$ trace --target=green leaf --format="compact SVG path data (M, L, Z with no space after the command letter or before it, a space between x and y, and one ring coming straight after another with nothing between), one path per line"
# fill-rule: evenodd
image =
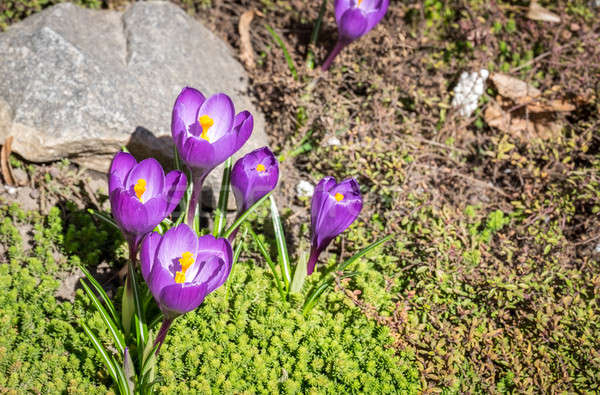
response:
M113 304L103 288L83 265L79 265L80 270L83 272L86 278L92 286L97 293L99 294L107 308L112 318L116 322L118 322L118 317L119 317Z
M391 234L375 242L364 248L344 262L345 263L340 264L337 270L342 271L346 269L350 265L360 258L364 256L371 251L391 239L395 235Z
M277 286L283 300L286 299L279 276L276 270L275 265L270 256L264 244L258 237L254 231L248 226L247 228L254 240L257 244L261 253L264 257L268 265L273 273Z
M129 390L129 393L133 393L135 389L135 371L129 350L125 348L123 360L124 360L123 365L123 370L125 381L126 386Z
M283 273L283 277L286 288L289 289L291 280L290 267L290 263L284 231L274 197L271 194L270 199L271 216L273 224L278 252L278 262Z
M121 317L122 317L121 321L125 336L126 338L130 332L132 319L135 311L134 299L132 286L129 278L126 278L122 298Z
M311 47L312 46L316 45L323 17L327 7L327 0L322 0L318 16L314 24L311 36L309 49L307 55L306 61L307 67L310 71L315 68L314 54Z
M91 299L94 305L100 314L110 333L113 339L118 350L121 354L124 352L125 344L124 340L123 335L119 329L116 324L109 315L104 307L100 301L86 283L85 279L80 279L81 284L87 294Z
M226 287L226 293L225 300L229 299L228 298L229 292L229 282L230 284L229 278L231 278L233 273L234 268L236 265L239 259L244 241L247 235L248 231L247 225L246 227L245 225L244 230L244 231L241 237L237 242L235 246L234 254L232 263L232 267L227 281L225 285Z
M223 172L218 204L215 214L213 230L212 235L217 238L218 236L226 225L226 217L227 207L229 196L231 171L233 162L232 157L229 157L225 163L225 166Z
M186 175L188 184L187 183L186 191L184 195L184 199L181 199L180 206L182 206L182 210L179 216L175 222L173 227L180 225L184 221L189 209L189 203L191 198L193 185L191 181L191 174L187 168L183 170Z
M292 75L295 80L297 79L297 72L293 60L290 55L283 41L271 27L267 24L263 25L271 35L276 43L279 45L282 50L290 71Z
M306 250L302 250L295 269L294 276L290 289L290 293L301 293L303 285L307 276L307 269L308 255Z
M118 226L114 220L107 216L102 213L99 212L92 209L88 209L88 213L92 215L105 222L111 226L116 230L120 232L120 230Z
M303 315L307 315L312 309L316 304L319 298L324 292L328 287L332 285L335 279L334 277L330 277L322 282L307 296L303 308ZM340 281L342 279L354 277L361 273L358 272L353 272L344 274L339 277Z
M142 350L147 340L147 327L145 324L144 316L141 304L140 291L135 277L135 273L133 263L130 259L128 262L128 275L131 280L132 289L133 291L135 311L135 321L136 337L138 348L138 350Z
M117 369L113 359L108 353L104 347L88 326L84 322L80 322L80 324L84 330L86 334L91 340L94 347L100 355L106 367L114 382L118 384L117 373Z
M252 212L267 199L269 198L272 192L270 192L259 200L238 217L234 223L221 235L221 237L228 238L234 230L240 226L245 220L248 216Z

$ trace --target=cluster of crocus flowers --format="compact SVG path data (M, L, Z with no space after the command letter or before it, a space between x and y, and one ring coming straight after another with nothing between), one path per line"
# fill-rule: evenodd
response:
M206 296L221 286L226 280L229 275L232 266L233 254L231 246L227 239L214 237L210 235L198 237L194 231L186 224L180 224L161 235L156 232L149 234L143 241L140 254L141 269L142 275L164 316L163 323L154 344L162 344L172 321L178 316L193 310L201 304Z
M323 64L321 69L324 71L328 70L335 57L339 54L341 50L352 42L369 32L382 19L386 12L389 4L389 0L336 0L334 5L336 22L338 27L338 39L336 44Z
M173 138L179 154L183 161L191 171L193 184L193 190L188 213L188 224L192 224L200 198L203 181L212 170L240 149L250 136L253 128L253 116L247 111L242 111L236 115L233 103L229 97L222 93L216 94L206 99L203 94L194 88L185 87L177 98L173 108L171 129Z
M186 189L187 181L185 174L177 170L169 172L166 176L160 164L153 158L146 159L138 163L133 156L125 152L119 152L113 159L109 172L109 197L111 204L113 216L126 239L129 245L131 259L135 260L140 243L144 236L151 231L171 213L179 203Z
M325 177L320 181L316 187L312 198L311 207L311 249L307 266L307 274L309 275L313 273L319 256L332 240L350 226L358 216L362 208L362 199L359 186L357 182L354 178L347 179L339 183L332 177Z

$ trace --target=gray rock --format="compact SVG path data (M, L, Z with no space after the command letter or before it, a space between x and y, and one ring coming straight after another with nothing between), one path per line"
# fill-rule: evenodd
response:
M197 21L173 4L166 2L137 2L124 12L87 10L69 3L62 3L30 17L0 35L0 143L8 136L14 136L13 151L30 161L41 162L67 158L85 167L102 172L108 169L112 157L124 144L139 159L154 155L168 168L172 163L173 146L170 135L171 110L174 100L184 86L193 86L207 95L223 92L231 96L238 111L248 110L256 117L253 136L236 157L268 143L265 131L264 118L252 104L248 95L249 87L243 67L235 60L229 47ZM213 192L204 195L204 201L214 207L221 171L214 171L206 182Z

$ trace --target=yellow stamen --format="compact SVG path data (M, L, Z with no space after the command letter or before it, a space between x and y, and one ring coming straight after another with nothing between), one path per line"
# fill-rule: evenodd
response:
M203 115L198 118L198 121L202 128L202 132L200 137L206 140L207 141L209 141L209 137L207 133L210 127L214 126L214 120L210 117L207 115Z
M142 201L142 196L146 190L146 180L141 178L140 179L139 178L134 186L134 191L139 200Z
M182 268L182 272L185 273L188 269L194 262L194 258L192 253L188 251L187 251L182 254L182 258L179 259L179 262Z
M259 164L256 166L256 170L259 172L264 172L266 169L264 165L263 164Z
M343 200L344 199L344 195L340 193L336 193L334 197L338 202Z
M176 272L175 278L175 282L178 283L185 283L185 276L184 272Z
M357 6L361 6L360 5L362 1L363 0L358 0Z

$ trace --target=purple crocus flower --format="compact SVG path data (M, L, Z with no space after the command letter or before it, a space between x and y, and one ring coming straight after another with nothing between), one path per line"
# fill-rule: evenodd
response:
M312 198L311 217L311 251L307 267L307 274L309 275L313 273L319 255L337 235L341 234L358 216L362 208L362 199L357 181L353 178L346 179L338 184L334 177L325 177L320 181L316 187Z
M157 336L155 344L161 344L173 320L178 316L193 310L199 306L207 295L215 290L225 282L231 271L233 255L230 243L224 238L216 238L211 235L198 237L192 229L185 223L170 229L162 236L156 232L149 234L143 241L140 254L141 268L142 275L164 316L163 324Z
M389 4L389 0L336 0L334 5L336 22L338 27L338 40L335 46L322 66L322 70L326 72L334 59L344 47L367 33L382 19L386 12Z
M138 163L130 153L120 152L114 156L109 172L109 195L113 216L128 242L132 263L135 259L141 239L149 232L153 230L165 217L169 216L179 203L186 189L187 181L185 174L180 171L171 171L166 176L160 164L153 158L146 159Z
M191 170L194 186L188 214L188 224L192 223L201 192L203 181L209 172L239 150L251 135L253 127L253 116L247 111L242 111L236 115L233 103L229 97L222 93L216 94L206 99L203 94L194 88L186 87L181 92L177 98L173 108L171 129L173 138L178 151L182 159Z
M235 197L239 216L268 193L274 189L277 184L279 176L279 171L278 162L271 150L267 147L262 147L247 154L238 160L233 167L231 177L231 186ZM231 243L234 239L238 229L235 229L228 238Z

